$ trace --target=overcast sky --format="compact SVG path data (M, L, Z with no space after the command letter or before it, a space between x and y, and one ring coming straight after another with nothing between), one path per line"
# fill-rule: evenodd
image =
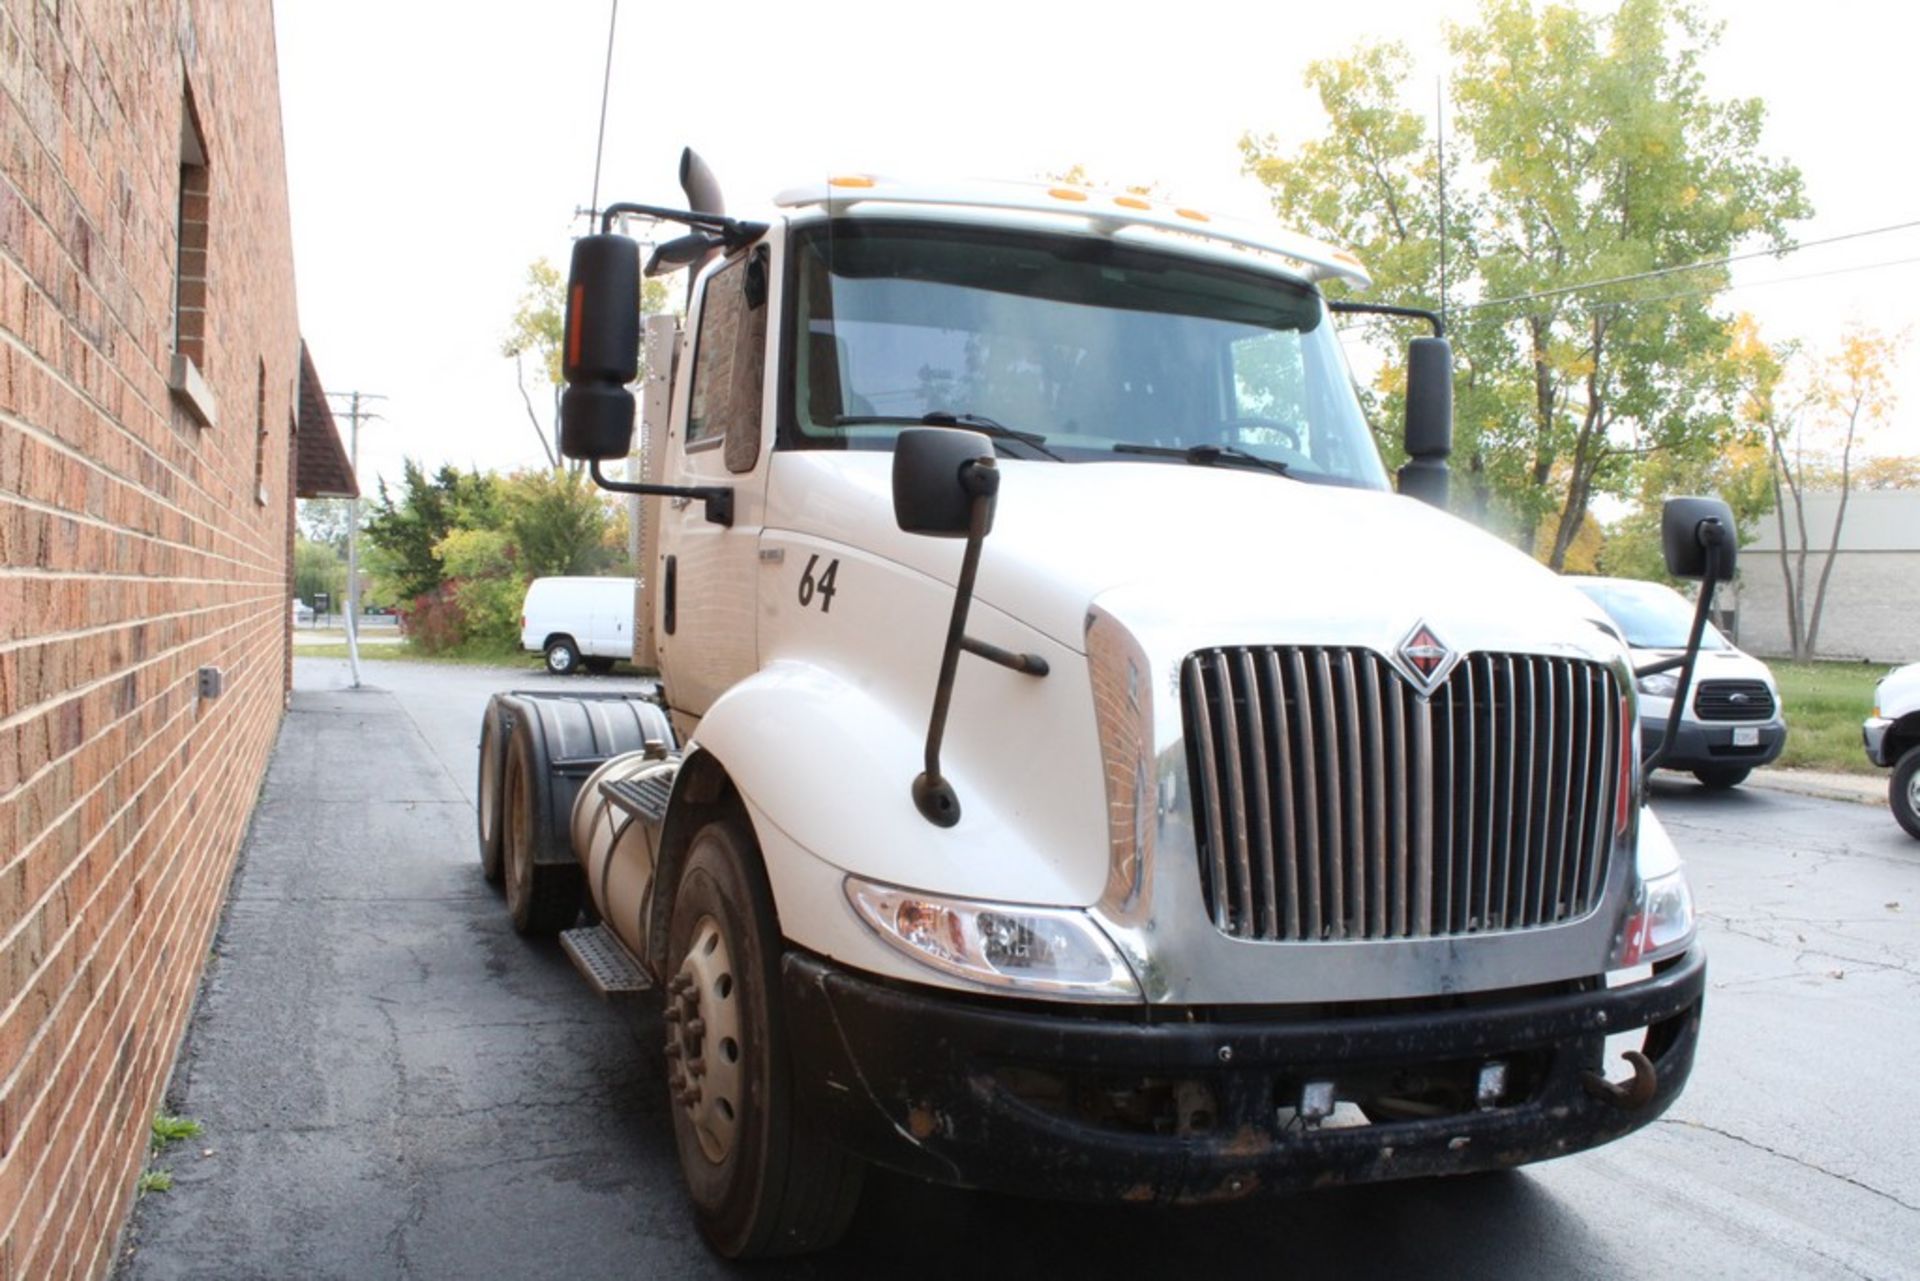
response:
M1324 121L1300 80L1307 61L1342 53L1367 36L1399 37L1417 52L1426 85L1442 72L1443 22L1472 19L1472 0L1366 0L1340 5L1113 5L975 0L953 6L810 2L661 7L624 0L615 45L600 199L679 204L675 164L690 143L715 167L734 212L765 204L778 189L841 171L872 171L910 177L1035 177L1079 162L1102 183L1158 182L1184 202L1229 213L1262 213L1263 189L1240 175L1237 139L1251 129L1294 144L1321 133ZM402 456L490 469L535 465L543 459L500 345L531 261L545 255L561 265L591 194L609 11L607 0L397 5L388 0L275 0L301 326L326 387L385 394L361 440L362 478L398 480ZM1800 165L1817 215L1798 230L1808 240L1920 220L1920 175L1907 142L1920 22L1911 8L1864 0L1827 0L1822 5L1711 2L1728 25L1708 72L1717 95L1765 97L1769 107L1765 151ZM1725 304L1756 312L1769 336L1829 344L1851 319L1898 331L1920 318L1920 227L1741 266ZM1884 452L1920 453L1920 332L1912 334L1900 377L1904 425L1879 444ZM1781 278L1872 267L1788 284Z

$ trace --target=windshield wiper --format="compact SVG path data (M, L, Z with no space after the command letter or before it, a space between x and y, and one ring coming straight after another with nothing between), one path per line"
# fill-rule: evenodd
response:
M951 427L974 431L993 439L1017 442L1054 461L1064 461L1059 455L1045 447L1045 435L1006 426L984 415L938 410L929 412L916 418L885 415L839 415L834 418L834 426L860 425L911 424Z
M1122 442L1113 446L1113 452L1181 458L1193 465L1214 465L1225 464L1259 468L1284 476L1290 473L1289 465L1282 461L1266 458L1237 447L1228 445L1202 444L1186 447L1170 447Z

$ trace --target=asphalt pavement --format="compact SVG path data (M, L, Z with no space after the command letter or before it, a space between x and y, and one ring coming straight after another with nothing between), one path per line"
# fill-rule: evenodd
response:
M553 944L518 939L478 872L473 833L474 748L481 705L498 688L637 688L637 680L363 661L368 689L347 692L345 661L298 659L294 710L286 719L168 1101L205 1130L156 1159L175 1184L140 1201L117 1274L124 1278L834 1276L1244 1276L1865 1277L1920 1276L1920 1167L1908 1066L1920 1058L1920 848L1879 808L1753 785L1713 794L1680 779L1656 783L1655 806L1687 858L1712 964L1703 1044L1691 1087L1665 1118L1616 1145L1516 1173L1337 1190L1195 1210L1062 1206L874 1180L846 1244L816 1258L741 1269L711 1259L690 1227L674 1159L655 1006L596 999Z

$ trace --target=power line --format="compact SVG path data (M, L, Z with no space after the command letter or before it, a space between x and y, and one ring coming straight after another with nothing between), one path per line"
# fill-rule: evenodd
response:
M1622 300L1599 304L1603 306L1620 307L1654 303L1704 295L1814 280L1828 277L1915 264L1920 264L1920 256L1827 269L1820 271L1712 288L1679 291L1652 297Z
M1810 248L1916 228L1920 228L1920 219L1907 222L1800 242L1778 250L1759 250L1691 263L1671 266L1522 294L1458 305L1460 310L1476 310L1558 297L1677 274L1723 266L1764 257L1784 257Z

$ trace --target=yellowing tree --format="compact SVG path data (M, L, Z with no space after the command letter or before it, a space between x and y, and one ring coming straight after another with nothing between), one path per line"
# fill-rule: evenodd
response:
M1796 168L1760 155L1761 100L1720 100L1708 95L1699 66L1717 31L1683 0L1626 0L1608 14L1529 0L1484 0L1477 21L1447 31L1453 63L1445 211L1447 319L1462 371L1456 385L1457 448L1468 500L1511 529L1518 546L1531 549L1548 526L1547 562L1561 568L1596 496L1631 497L1646 460L1664 454L1711 457L1731 431L1724 393L1725 321L1712 313L1713 292L1727 280L1721 259L1750 242L1785 245L1789 223L1810 213ZM1246 168L1269 186L1279 215L1302 230L1354 246L1374 273L1380 300L1433 307L1441 303L1441 177L1424 93L1409 94L1410 55L1398 44L1371 44L1344 58L1313 63L1306 76L1329 118L1325 136L1287 154L1268 136L1242 138Z

